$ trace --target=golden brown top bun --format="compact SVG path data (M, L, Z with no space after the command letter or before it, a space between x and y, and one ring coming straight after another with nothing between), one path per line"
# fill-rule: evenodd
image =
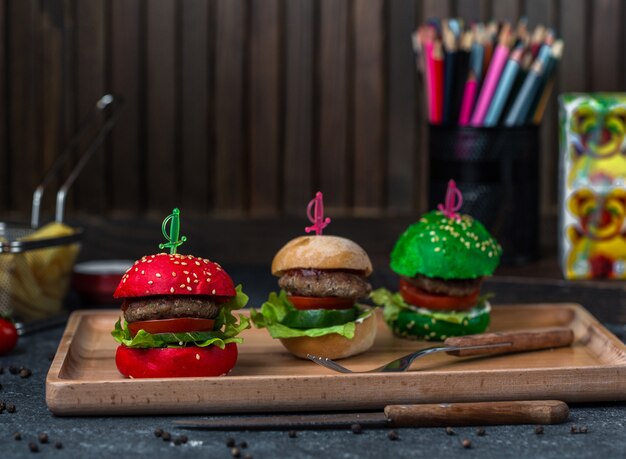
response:
M356 243L348 239L335 236L313 235L311 236L303 236L293 239L281 248L274 258L272 264L272 274L280 277L287 271L293 269L339 269L359 271L368 277L372 272L372 264L366 252Z
M336 333L325 335L318 337L306 337L284 338L280 340L287 350L297 357L307 360L307 354L326 357L335 360L345 358L362 353L371 348L375 340L377 329L377 322L375 314L373 313L363 320L356 323L355 333L352 339L349 339Z

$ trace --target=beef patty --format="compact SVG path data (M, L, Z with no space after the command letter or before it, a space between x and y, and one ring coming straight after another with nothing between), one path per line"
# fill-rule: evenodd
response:
M122 308L126 322L133 322L151 320L186 317L211 319L217 317L220 307L208 297L198 296L154 296L152 297L139 297L135 299L128 299L123 302Z
M372 288L363 276L355 272L336 270L296 269L287 271L278 281L280 287L293 295L299 296L318 297L330 297L351 298L355 299L364 297L368 295Z
M480 288L483 278L471 279L452 279L432 278L421 275L418 275L412 278L406 277L404 279L417 287L428 292L436 294L442 294L452 296L465 296L473 293Z

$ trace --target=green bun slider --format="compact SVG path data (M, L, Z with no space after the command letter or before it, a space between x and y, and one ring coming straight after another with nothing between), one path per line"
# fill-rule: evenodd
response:
M297 357L306 359L309 354L335 359L345 358L366 351L373 345L376 334L376 321L372 308L359 304L358 299L367 297L372 289L366 279L372 272L372 264L365 251L353 241L336 236L316 235L299 237L290 241L278 251L272 262L272 274L278 277L281 290L278 294L271 293L259 312L251 311L252 322L259 328L267 328L272 337L280 340L287 350Z
M409 226L397 241L391 254L390 268L401 277L399 292L392 293L384 289L377 290L370 295L375 303L384 306L384 319L396 335L410 339L443 340L448 337L480 333L486 330L490 321L490 306L486 298L480 295L480 288L484 278L492 275L498 265L502 251L501 247L480 222L467 215L438 210L430 212L422 216L419 221Z

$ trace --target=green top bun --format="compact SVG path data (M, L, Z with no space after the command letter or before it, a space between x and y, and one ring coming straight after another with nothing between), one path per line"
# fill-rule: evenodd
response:
M501 247L480 222L465 214L458 214L461 219L447 217L440 211L431 211L421 217L419 221L409 226L396 243L391 255L390 267L396 273L402 276L413 277L419 274L429 277L448 279L474 279L479 277L492 275L498 265L502 251Z

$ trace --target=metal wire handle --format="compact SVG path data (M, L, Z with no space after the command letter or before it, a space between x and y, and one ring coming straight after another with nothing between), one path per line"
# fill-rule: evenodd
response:
M40 220L41 203L45 188L59 172L62 166L70 160L72 151L77 147L82 137L97 115L110 107L111 115L100 129L95 137L81 155L78 161L63 184L58 190L56 198L56 209L55 218L56 222L62 223L64 218L64 210L67 192L95 152L115 125L119 116L119 110L123 105L123 100L110 94L106 94L98 100L93 109L78 130L69 141L66 147L56 159L42 181L35 190L33 197L31 220L31 228L38 228Z

